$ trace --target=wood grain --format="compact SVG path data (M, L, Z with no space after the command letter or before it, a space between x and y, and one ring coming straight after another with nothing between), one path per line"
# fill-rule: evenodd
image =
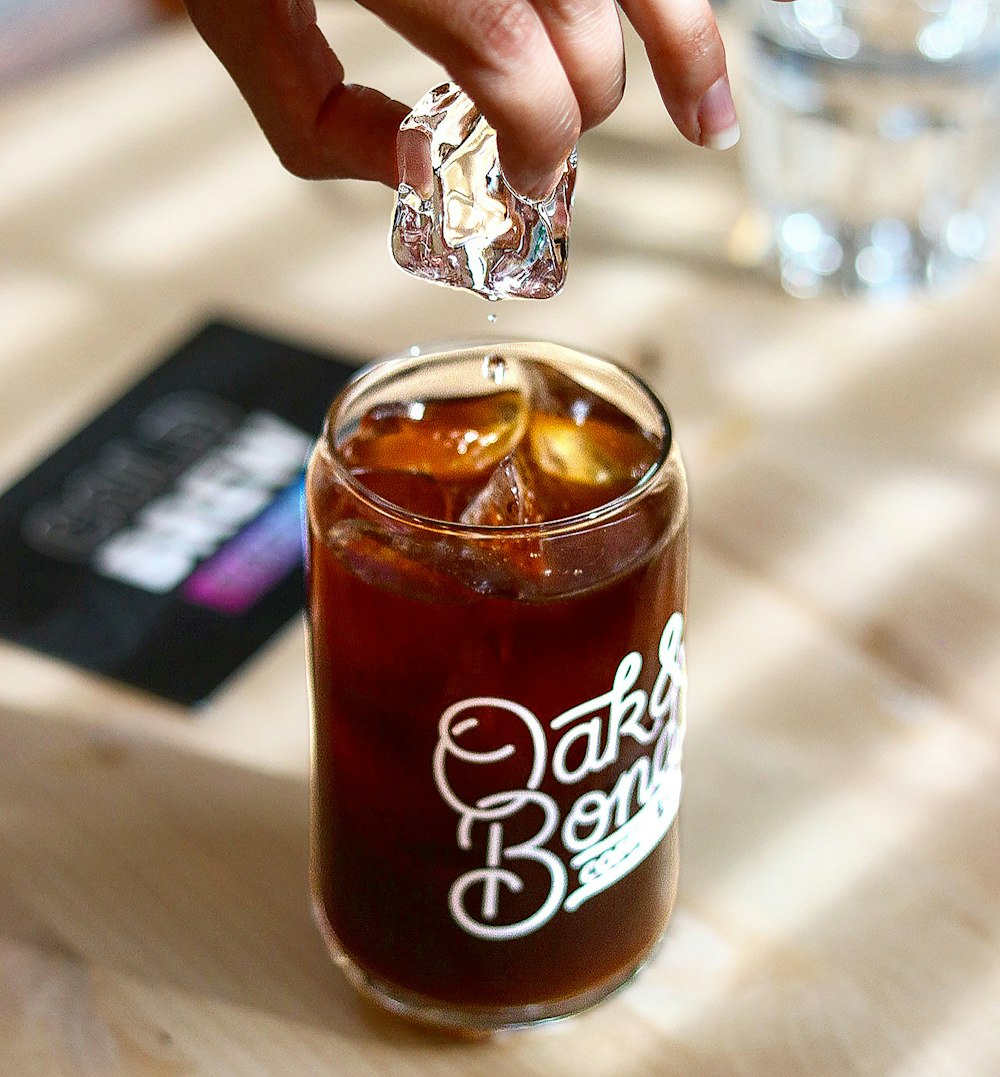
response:
M746 255L744 200L734 155L704 155L672 135L638 52L624 108L583 145L569 285L552 303L503 305L501 333L581 343L637 365L666 399L690 469L693 511L689 712L680 904L660 953L633 986L597 1010L555 1027L478 1043L453 1042L406 1027L358 1002L333 966L311 921L306 896L308 723L302 626L294 622L205 708L194 715L9 646L0 647L0 1073L10 1075L564 1075L576 1077L989 1077L1000 1072L1000 310L1000 273L990 266L957 295L886 306L791 301L773 291ZM430 340L487 333L483 303L406 279L384 251L390 192L354 184L307 185L282 173L223 71L182 23L102 61L0 98L0 477L8 482L208 314L220 311L361 359ZM439 75L356 5L329 4L321 14L353 77L412 101Z

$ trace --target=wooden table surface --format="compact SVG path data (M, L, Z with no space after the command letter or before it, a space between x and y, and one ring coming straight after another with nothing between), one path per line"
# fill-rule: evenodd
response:
M693 502L689 716L680 901L663 949L630 990L577 1020L480 1043L456 1043L411 1029L362 1006L340 978L310 920L306 896L308 723L302 625L296 619L204 710L191 714L9 646L0 647L0 1066L2 1075L487 1074L969 1077L1000 1074L1000 272L989 268L957 295L884 307L785 299L756 271L735 156L695 151L671 134L637 52L625 105L605 127L583 141L569 286L554 302L502 306L498 331L585 344L640 366L666 400L687 459ZM281 172L222 70L187 27L173 27L101 61L19 89L0 103L0 481L9 482L207 316L221 313L362 359L428 340L487 332L482 301L408 280L385 251L391 193L365 184L306 184ZM332 5L322 15L354 78L414 101L439 75L359 8Z

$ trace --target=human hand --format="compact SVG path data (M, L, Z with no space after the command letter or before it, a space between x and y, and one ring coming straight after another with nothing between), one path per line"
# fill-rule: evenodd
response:
M500 156L508 182L523 194L539 197L551 191L579 134L606 119L620 102L625 82L624 46L615 0L363 0L364 5L418 48L441 63L474 101L497 132ZM279 158L290 171L305 178L362 178L397 185L396 135L409 107L371 88L344 83L344 67L317 26L314 0L185 0L193 22L234 79ZM642 39L665 106L682 134L694 143L720 149L733 145L740 135L726 71L724 47L707 0L622 0L621 7Z

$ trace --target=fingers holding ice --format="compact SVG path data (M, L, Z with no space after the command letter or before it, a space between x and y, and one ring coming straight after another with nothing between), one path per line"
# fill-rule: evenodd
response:
M576 160L575 150L566 162L560 182L550 196L538 202L521 197L508 186L500 167L495 133L467 95L451 82L429 90L401 125L398 143L400 180L390 239L393 256L402 269L431 282L469 289L488 299L517 298L544 299L556 295L565 283Z

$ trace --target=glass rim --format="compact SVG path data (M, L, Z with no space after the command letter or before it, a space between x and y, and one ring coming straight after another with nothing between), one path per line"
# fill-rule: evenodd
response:
M645 496L662 474L673 447L673 433L669 416L658 396L637 372L606 357L566 345L527 339L508 339L498 341L477 341L461 344L430 345L414 355L413 350L371 361L359 369L342 388L328 407L318 445L322 447L338 479L361 501L371 506L382 515L411 528L470 539L486 540L500 536L510 539L571 534L611 520ZM656 460L625 493L591 510L550 520L519 524L485 525L443 520L408 510L372 491L351 472L337 450L335 435L336 420L367 386L410 371L432 362L454 361L475 348L485 351L513 346L521 350L535 347L567 354L624 377L652 407L661 425L661 441Z

